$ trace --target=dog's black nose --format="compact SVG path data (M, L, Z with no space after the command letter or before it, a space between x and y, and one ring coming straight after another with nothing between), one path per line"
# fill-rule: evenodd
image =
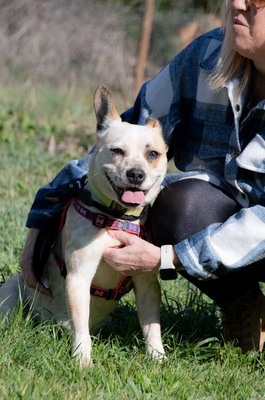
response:
M145 178L145 172L141 169L136 168L132 168L126 172L128 173L126 174L130 182L130 183L135 184L139 184L143 182Z

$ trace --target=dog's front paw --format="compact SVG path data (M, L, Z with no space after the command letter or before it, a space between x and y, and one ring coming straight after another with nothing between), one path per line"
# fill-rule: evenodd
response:
M78 361L81 368L87 367L91 367L93 364L93 363L91 359L91 343L89 343L81 342L79 345L75 346L75 343L73 346L75 350L74 349L73 357Z
M82 354L79 361L80 367L80 368L91 367L92 367L93 363L91 357L89 356L88 358L86 355Z
M159 348L155 348L149 344L147 344L146 347L146 353L152 356L153 360L155 360L159 362L159 363L163 363L167 358L164 351L163 347L159 346Z
M151 355L153 359L154 360L159 361L157 362L161 364L168 359L164 353L159 352L155 350L151 353Z
M75 351L73 355L73 356L77 361L79 364L80 368L90 367L94 364L93 363L91 359L90 355L82 353L78 351Z

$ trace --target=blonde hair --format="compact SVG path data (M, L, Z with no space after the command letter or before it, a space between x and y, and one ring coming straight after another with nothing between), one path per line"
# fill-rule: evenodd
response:
M222 29L225 33L225 34L220 54L215 68L210 78L209 84L210 88L214 90L218 90L222 88L226 83L238 74L242 72L242 79L240 85L240 92L242 92L246 85L250 77L251 72L252 68L252 61L242 56L233 49L230 40L232 32L231 15L231 8L229 5L229 0L224 0L222 7L221 17L222 19Z

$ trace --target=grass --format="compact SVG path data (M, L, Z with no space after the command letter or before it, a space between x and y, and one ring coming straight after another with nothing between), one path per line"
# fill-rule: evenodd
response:
M222 342L219 312L215 305L180 277L176 282L162 282L163 303L161 307L161 319L163 340L168 358L161 366L144 354L144 347L132 293L127 295L118 306L110 322L93 341L93 368L80 370L76 361L71 356L71 334L56 325L35 324L30 317L23 321L21 306L7 324L0 324L0 399L194 399L264 399L264 359L258 360L255 354L242 355L240 350ZM18 260L24 244L27 232L25 225L27 214L37 189L53 177L68 160L82 157L94 142L95 121L92 110L92 95L74 94L63 90L55 92L54 88L30 89L25 97L24 91L1 87L0 92L0 180L1 193L0 200L0 248L1 282L19 270ZM55 142L55 147L50 145Z

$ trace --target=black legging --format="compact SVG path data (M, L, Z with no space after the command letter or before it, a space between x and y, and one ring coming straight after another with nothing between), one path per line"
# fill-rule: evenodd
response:
M213 223L223 223L232 215L241 209L238 203L221 190L209 183L198 179L186 179L168 185L160 192L151 210L150 216L149 220L153 243L159 246L166 244L175 244L189 237L206 228ZM243 268L239 271L231 273L224 277L205 281L201 281L192 277L185 272L180 273L195 285L204 293L217 302L231 301L243 295L251 289L257 290L259 286L258 281L263 281L265 276L265 262L261 261Z

